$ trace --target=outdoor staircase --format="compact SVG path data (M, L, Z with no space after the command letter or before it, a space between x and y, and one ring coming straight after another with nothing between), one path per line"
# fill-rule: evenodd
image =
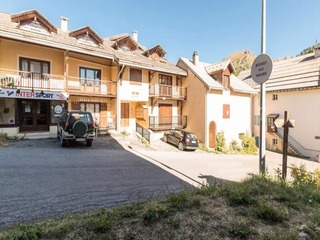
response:
M301 157L305 157L310 155L301 144L297 142L294 138L289 135L288 138L288 148L289 152L290 152L296 155ZM283 129L279 128L277 128L277 132L276 130L275 135L277 135L283 142Z

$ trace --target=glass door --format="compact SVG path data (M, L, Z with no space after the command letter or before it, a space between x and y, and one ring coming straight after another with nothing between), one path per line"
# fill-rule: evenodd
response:
M20 104L21 125L20 128L21 131L48 131L49 129L49 101L24 100L22 100Z

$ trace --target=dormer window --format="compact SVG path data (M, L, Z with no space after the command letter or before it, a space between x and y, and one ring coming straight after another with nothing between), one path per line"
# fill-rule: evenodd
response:
M162 49L160 45L158 45L154 47L150 49L149 49L143 53L146 57L150 57L152 59L156 59L163 58L165 56L166 52Z
M132 36L126 36L121 38L116 40L116 41L112 46L113 48L118 50L118 49L124 52L128 52L133 51L139 48L138 47L137 43L130 37Z
M51 34L51 32L55 32L56 34L57 30L56 27L49 22L46 18L37 11L35 10L32 10L20 13L11 15L11 21L14 22L19 23L18 27L25 30L29 31L33 31L38 33L47 34Z
M74 31L70 32L69 36L71 37L75 37L78 41L80 43L89 45L94 46L98 46L98 45L103 43L103 39L88 26L87 26Z
M20 28L28 31L32 31L44 34L48 34L48 35L50 34L46 28L41 25L38 21L34 20L33 21L31 20L27 20L20 23Z

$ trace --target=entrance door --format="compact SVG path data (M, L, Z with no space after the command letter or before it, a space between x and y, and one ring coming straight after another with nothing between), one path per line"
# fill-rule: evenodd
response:
M50 117L49 110L49 101L29 100L22 100L20 103L20 109L21 123L20 130L23 131L48 131L49 129L49 122Z
M129 105L130 107L129 103L121 103L121 126L124 127L129 127Z
M211 123L210 121L209 130L209 146L210 148L214 148L216 145L216 123L212 121Z
M172 126L172 105L170 104L159 104L159 125L162 126Z

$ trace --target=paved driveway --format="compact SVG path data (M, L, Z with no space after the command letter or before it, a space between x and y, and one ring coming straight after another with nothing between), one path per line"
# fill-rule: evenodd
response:
M0 149L0 227L18 223L22 223L49 218L61 217L68 213L80 213L95 209L110 207L150 197L158 197L170 192L176 192L187 186L185 182L157 166L126 150L111 137L99 137L90 149L86 146L74 145L65 148L61 148L57 139L22 140Z
M208 153L197 149L195 152L186 151L180 152L175 146L162 142L161 140L151 143L151 148L145 148L131 137L131 141L119 141L125 147L130 146L129 150L154 164L158 165L172 174L195 186L222 180L235 181L240 181L246 178L250 173L259 174L259 155L254 155L218 154ZM276 169L282 170L282 154L267 151L266 160L266 164L267 172L271 175L276 175ZM309 171L313 172L316 168L320 168L320 164L317 162L289 156L288 159L288 166L287 175L289 179L292 164L299 166L303 163Z

